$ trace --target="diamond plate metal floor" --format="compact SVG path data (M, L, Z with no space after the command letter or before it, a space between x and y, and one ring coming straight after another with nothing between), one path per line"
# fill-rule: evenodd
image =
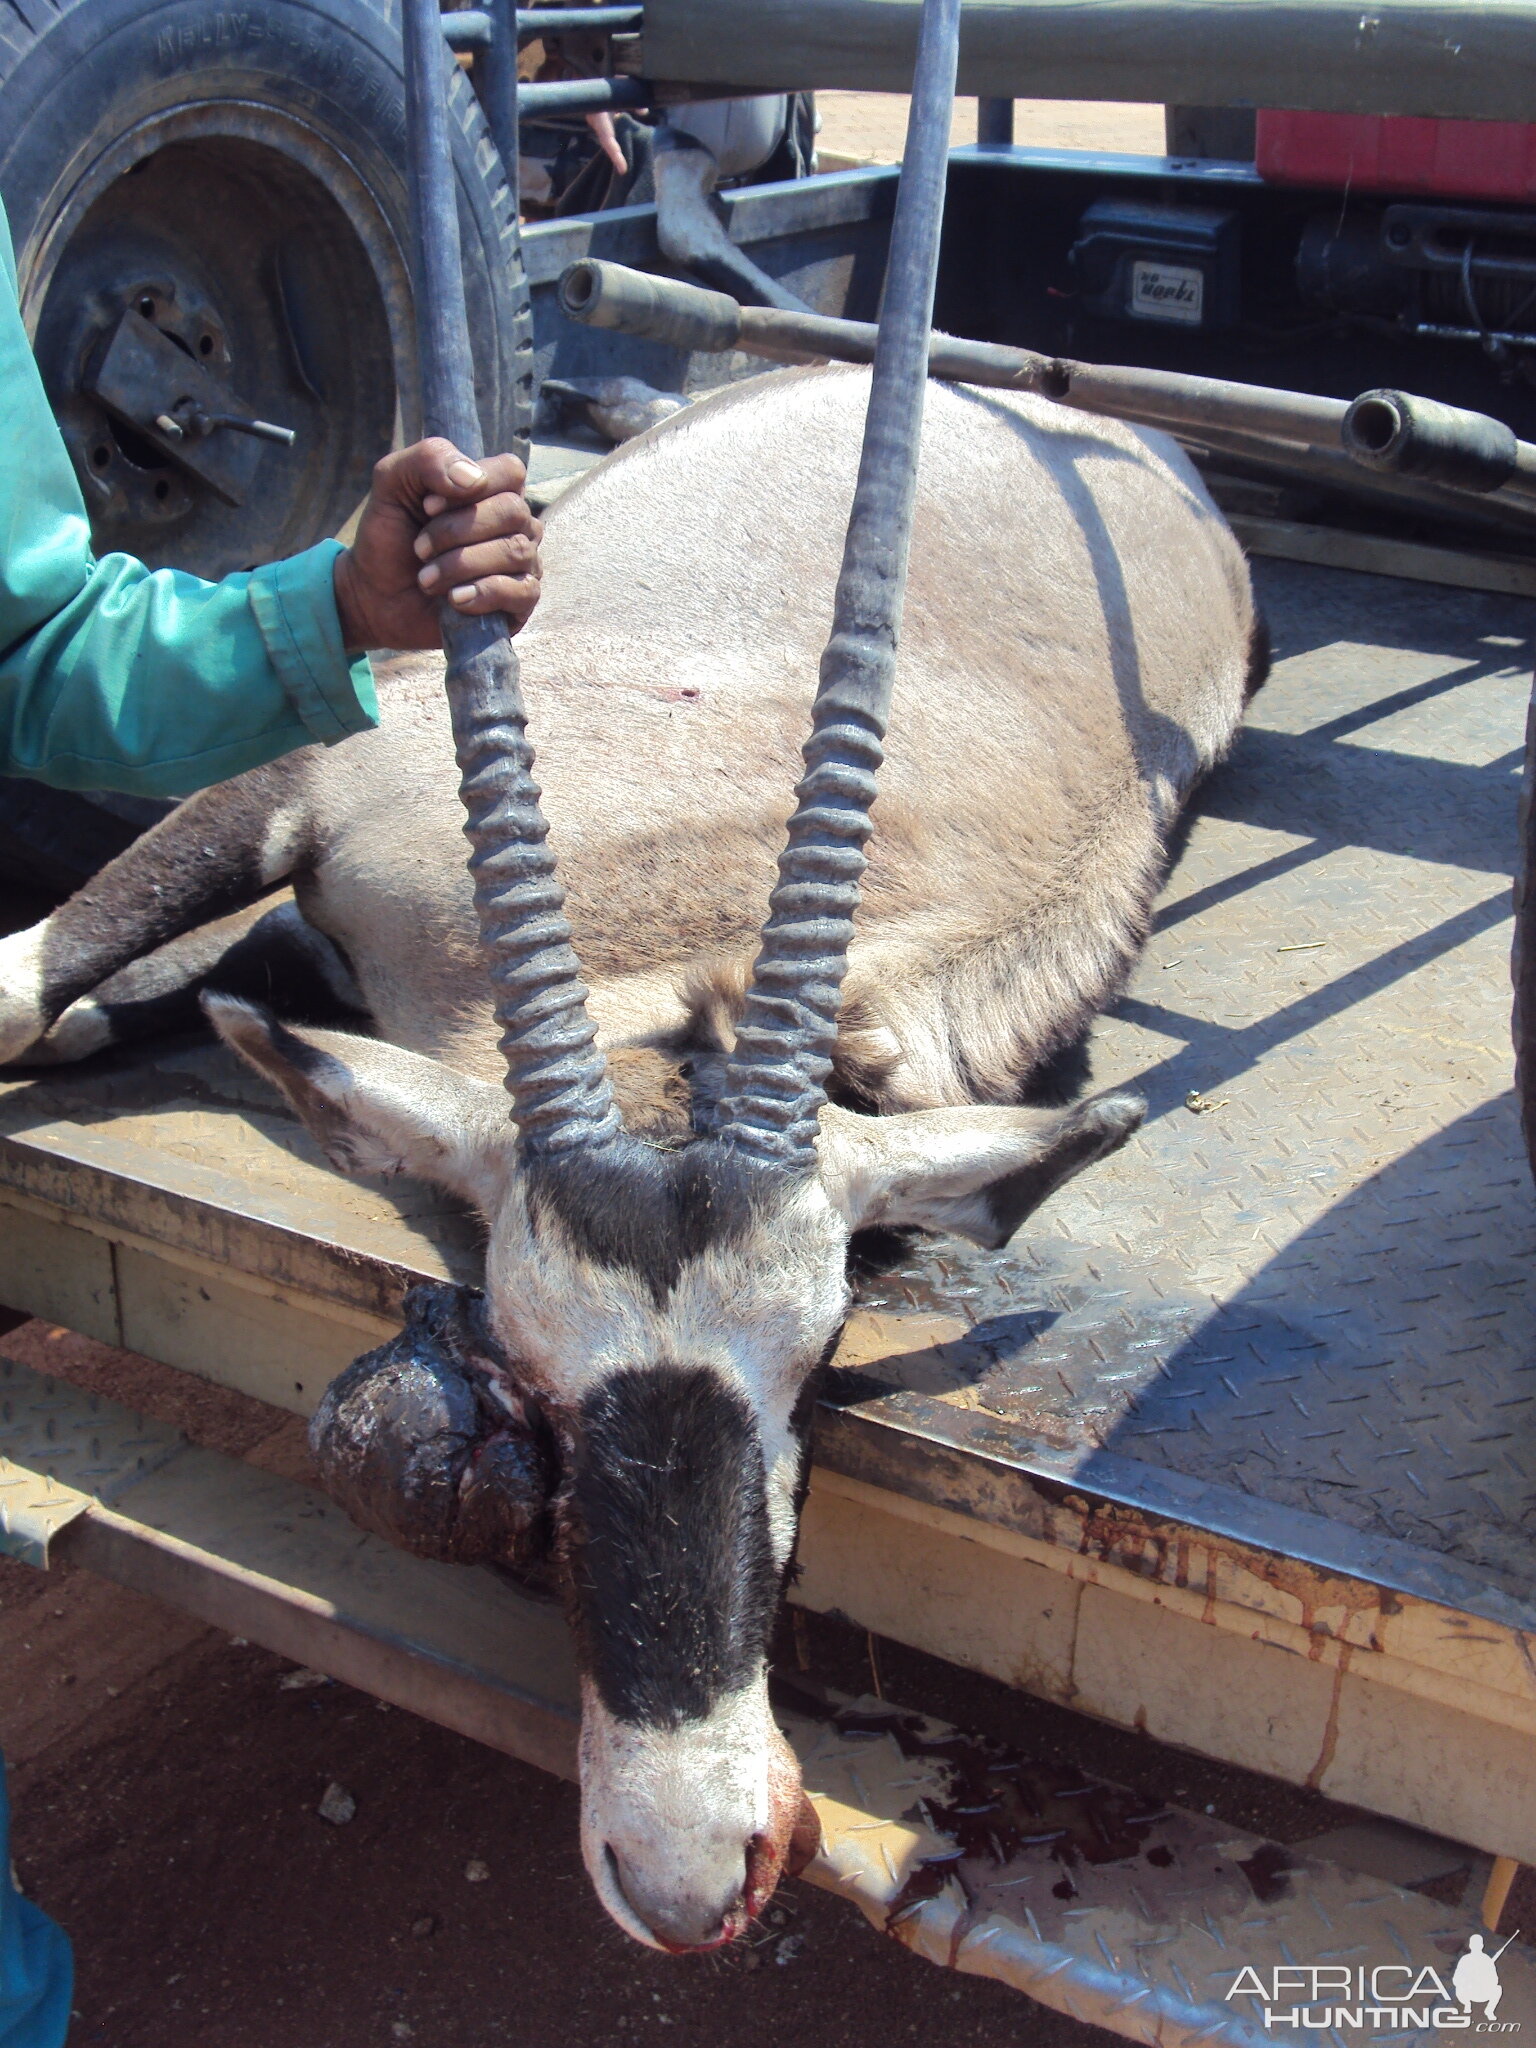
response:
M1232 759L1203 791L1140 972L1096 1035L1095 1086L1127 1080L1148 1095L1151 1115L1139 1142L1070 1185L1004 1254L933 1245L861 1287L868 1305L965 1316L970 1338L864 1374L994 1417L1008 1439L1063 1453L1101 1451L1422 1547L1526 1596L1536 1582L1536 1208L1511 1094L1508 957L1516 798L1531 667L1529 605L1511 600L1273 562L1255 568L1275 640L1276 664Z

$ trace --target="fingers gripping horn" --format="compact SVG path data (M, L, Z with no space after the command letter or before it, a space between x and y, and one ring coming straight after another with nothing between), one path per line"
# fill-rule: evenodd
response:
M475 904L521 1145L528 1151L554 1151L613 1138L621 1128L602 1053L597 1049L535 783L516 658L506 617L462 617L446 602L442 608L446 690L460 771ZM438 0L405 0L404 27L407 119L416 250L415 303L425 431L444 435L470 456L480 451L447 112L446 77L453 61L443 40Z
M832 634L822 660L805 764L727 1080L720 1135L768 1161L810 1172L833 1045L890 706L910 540L959 40L960 0L923 0L914 83L858 476L836 596Z

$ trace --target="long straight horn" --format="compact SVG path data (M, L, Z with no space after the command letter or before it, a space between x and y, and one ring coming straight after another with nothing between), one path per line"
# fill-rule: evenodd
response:
M529 1151L553 1151L612 1138L621 1127L602 1055L597 1051L540 805L509 623L505 616L463 617L445 602L441 612L448 696L471 854L474 899L521 1144ZM450 57L443 39L438 0L404 0L407 132L416 248L415 302L424 430L445 436L472 458L481 453L446 102Z
M760 1156L802 1172L813 1170L818 1116L823 1103L868 837L890 703L907 568L959 43L960 0L923 0L915 75L858 478L837 590L832 634L822 660L802 778L726 1083L720 1136Z

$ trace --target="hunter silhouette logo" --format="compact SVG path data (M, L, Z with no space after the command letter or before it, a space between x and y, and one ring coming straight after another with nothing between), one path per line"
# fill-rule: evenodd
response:
M1482 1933L1473 1933L1447 1979L1434 1965L1418 1967L1400 1962L1365 1965L1275 1966L1265 1976L1250 1965L1240 1970L1226 1997L1255 1999L1265 2030L1327 2033L1331 2031L1464 2031L1505 2034L1521 2031L1521 2021L1497 2018L1503 1993L1496 1964L1518 1934L1518 1929L1490 1955Z
M1484 2019L1491 2022L1495 2019L1503 1992L1496 1966L1498 1957L1515 1937L1510 1936L1493 1957L1485 1953L1484 1937L1480 1933L1471 1935L1467 1950L1458 1961L1452 1974L1452 1987L1455 1995L1469 2015L1474 2006L1482 2006Z

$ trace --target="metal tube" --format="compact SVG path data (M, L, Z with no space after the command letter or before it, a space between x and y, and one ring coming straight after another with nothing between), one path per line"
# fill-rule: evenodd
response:
M489 48L494 34L491 15L483 9L455 11L441 15L442 33L449 48L456 54L482 51Z
M759 1157L801 1173L814 1171L816 1133L833 1046L890 704L906 579L946 183L961 0L923 0L917 60L858 475L835 600L832 634L822 660L802 779L728 1073L722 1136Z
M454 52L480 51L492 47L504 12L511 35L520 43L565 32L595 33L637 30L642 24L642 6L571 7L519 12L506 0L487 0L484 8L456 10L441 16L443 35Z
M1061 361L1055 367L1058 374L1039 387L1062 403L1091 412L1192 430L1215 419L1227 426L1296 442L1338 445L1347 402L1287 390L1169 372Z
M1347 402L1170 372L1081 364L1008 346L931 335L928 374L953 381L1039 392L1079 409L1177 424L1203 424L1215 419L1283 439L1338 441ZM726 296L594 258L570 265L560 285L562 307L573 319L687 347L723 351L734 348L780 360L825 357L854 362L872 362L878 329L870 323L738 305Z
M445 682L460 771L476 911L523 1149L553 1151L613 1137L620 1128L601 1053L597 1052L539 803L509 623L505 616L463 617L445 602L440 614L447 663ZM437 0L404 0L407 142L416 248L414 283L419 372L425 432L445 435L471 457L481 452L466 308L446 91L453 60L442 43Z
M515 213L519 205L519 104L516 0L488 0L488 15L491 32L488 43L477 58L475 81L493 141L502 160Z
M1158 370L1077 363L1006 346L932 335L928 374L945 380L1038 393L1078 410L1145 423L1196 439L1217 430L1320 450L1340 450L1365 476L1386 466L1378 453L1350 445L1344 430L1351 403L1315 395ZM876 330L871 324L738 305L726 295L585 258L569 268L560 282L561 304L569 316L586 324L625 331L689 350L724 351L738 349L776 361L803 362L823 358L863 363L872 361ZM1499 507L1536 502L1536 448L1499 429L1513 450L1501 488L1491 489L1486 471L1479 489L1486 502ZM1453 440L1458 430L1479 446L1498 424L1454 408L1435 407L1443 439ZM1425 486L1434 483L1441 495L1419 501L1448 505L1465 494L1450 473L1451 457L1440 452L1441 470L1419 469ZM1425 402L1390 393L1417 419Z
M1014 101L1012 97L979 97L977 105L977 144L984 147L1011 146L1014 140Z
M1427 115L1524 122L1536 119L1531 53L1536 46L1536 0L1347 0L972 0L965 9L958 89L963 93L1231 107L1266 106L1347 113ZM911 72L919 0L646 0L643 68L652 79L729 82L741 89L770 93L804 88L905 91Z
M531 40L542 36L569 32L588 33L638 30L643 24L644 9L642 5L599 5L590 7L577 6L538 8L517 14L517 32L521 40Z
M527 44L540 35L595 35L601 31L632 31L639 28L645 17L644 6L542 6L518 15L518 37Z
M626 77L573 79L526 84L521 87L519 97L523 118L559 112L594 112L606 109L646 107L653 96L649 88L640 81Z

